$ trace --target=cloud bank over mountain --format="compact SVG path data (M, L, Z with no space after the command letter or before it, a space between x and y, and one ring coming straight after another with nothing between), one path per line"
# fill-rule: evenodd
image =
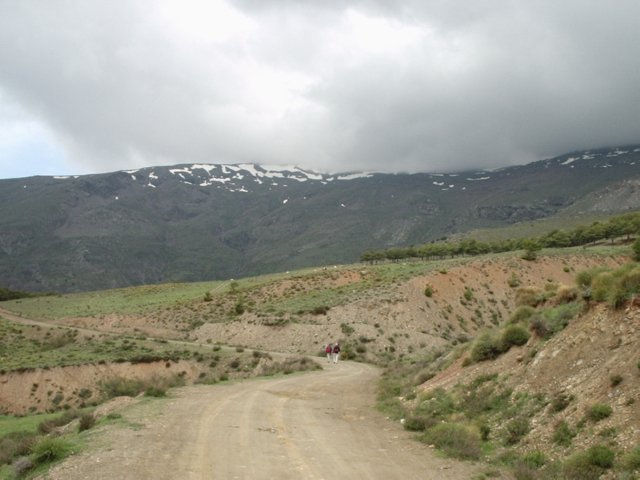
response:
M42 174L87 173L182 162L291 164L320 171L451 171L512 165L577 149L634 143L640 140L640 58L638 54L640 3L625 0L611 4L573 0L528 2L390 1L309 2L240 0L224 2L193 0L182 2L139 0L128 2L24 2L0 2L0 165L3 177Z

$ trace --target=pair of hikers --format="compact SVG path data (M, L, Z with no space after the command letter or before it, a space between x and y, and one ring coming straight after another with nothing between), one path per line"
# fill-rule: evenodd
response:
M338 343L337 342L334 344L327 344L325 347L325 351L327 359L328 363L329 362L333 361L333 363L337 363L340 352L340 347Z

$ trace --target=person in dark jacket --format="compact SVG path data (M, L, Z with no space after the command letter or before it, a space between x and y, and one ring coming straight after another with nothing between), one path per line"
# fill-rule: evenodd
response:
M338 363L338 360L340 352L340 347L338 343L336 342L333 347L332 354L333 352L333 361L334 363Z

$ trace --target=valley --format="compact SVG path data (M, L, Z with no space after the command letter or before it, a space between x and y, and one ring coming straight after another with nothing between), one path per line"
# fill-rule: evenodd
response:
M439 465L452 475L432 478L483 478L485 474L543 479L544 468L558 468L564 460L605 441L622 462L640 442L637 405L640 311L633 301L616 310L597 302L587 310L573 308L566 326L548 339L531 332L526 341L489 360L472 360L482 335L502 333L520 308L524 292L536 297L540 309L568 309L556 298L574 298L576 276L600 268L615 270L629 264L629 246L601 246L543 251L531 262L510 253L427 262L415 261L369 265L340 265L220 282L157 285L15 300L3 302L2 321L12 345L3 342L2 404L7 415L89 408L104 401L105 379L134 380L166 389L179 386L155 408L143 401L125 402L123 413L159 408L171 419L174 406L187 410L204 408L183 401L217 402L230 389L244 392L227 406L246 412L267 400L242 407L236 402L259 384L272 393L271 381L301 393L279 395L308 407L318 400L329 416L332 395L301 392L318 381L336 385L341 393L353 390L341 382L343 373L363 396L353 405L346 392L340 396L340 406L368 419L379 415L388 419L373 422L381 435L409 439L411 431L428 433L432 420L462 425L471 432L485 432L484 453L450 454L473 462L439 464L423 444L408 447L430 465ZM96 414L102 434L88 441L87 451L61 464L59 478L74 478L70 472L87 468L105 441L125 445L132 432ZM303 441L294 433L303 426L274 411L285 422L277 427L239 423L248 446L254 434L271 432L278 438L274 450ZM342 345L344 362L334 371L322 361L323 344L337 341ZM312 462L294 446L305 478L323 478L319 466L328 459L318 455ZM509 424L520 412L529 419L517 441L506 441ZM482 394L495 403L469 411L461 401L465 396ZM602 421L583 420L593 405L606 405L612 412ZM160 419L147 422L143 434L164 443ZM569 443L558 446L552 441L559 424L571 431ZM536 468L520 463L534 452L545 461ZM123 450L110 448L108 455L135 455L131 445ZM248 470L225 472L244 478L260 478L246 473L253 467L238 463ZM278 375L322 367L322 372L282 377ZM379 413L374 411L376 377L383 379L377 392ZM560 411L551 410L559 398L567 403ZM234 380L275 375L274 380ZM449 402L453 410L439 411L440 402ZM383 369L359 367L361 361ZM315 430L306 434L310 438L323 434ZM197 469L190 478L203 478ZM215 432L230 428L220 424ZM233 418L230 410L221 418ZM158 452L169 447L158 444Z

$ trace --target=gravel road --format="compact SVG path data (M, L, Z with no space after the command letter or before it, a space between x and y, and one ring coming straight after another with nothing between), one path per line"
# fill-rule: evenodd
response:
M103 479L134 480L270 479L287 480L314 479L455 480L470 479L481 470L480 466L439 457L427 446L417 442L396 423L388 420L372 408L378 370L371 366L348 362L329 364L320 372L210 386L194 386L175 389L168 400L140 402L123 410L123 423L101 426L89 436L88 448L55 467L41 478L50 480Z

